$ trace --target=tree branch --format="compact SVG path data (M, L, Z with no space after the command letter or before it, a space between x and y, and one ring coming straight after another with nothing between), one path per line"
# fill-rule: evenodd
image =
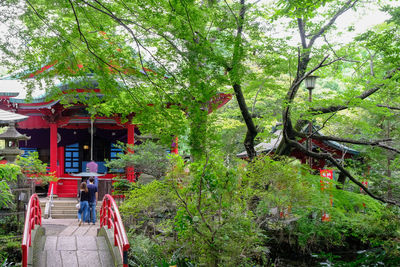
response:
M138 49L139 60L142 68L143 70L145 69L143 61L143 58L140 47L143 47L146 51L146 49L140 42L137 38L135 34L126 24L122 22L120 18L113 14L114 13L97 0L93 0L107 11L102 10L99 8L91 4L84 0L79 0L84 3L88 6L110 17L120 25L127 30L132 37ZM165 96L171 100L172 100L170 96L165 92L164 88L163 88L153 81L146 71L144 71L144 74L148 81L157 88L164 93L164 97ZM162 98L159 94L160 100L162 103Z
M324 64L324 63L327 59L330 56L328 55L323 58L321 62L311 70L303 75L302 77L298 77L300 76L298 74L295 80L294 80L289 90L287 98L288 105L284 110L283 115L284 129L287 125L286 122L289 122L290 106L294 99L296 95L300 85L305 79L307 77L320 68L327 66L342 59L343 58L338 58L329 62Z
M377 53L373 54L372 54L368 48L366 48L367 51L370 56L370 64L369 62L370 70L370 75L374 77L375 77L374 66L374 58L376 54Z
M304 25L304 22L302 18L297 18L298 25L301 41L302 46L305 50L307 48L306 37Z
M335 57L343 59L341 60L343 61L357 63L361 63L361 61L357 60L348 59L344 57L340 57L336 52L328 41L326 37L326 35L323 35L324 40Z
M338 17L351 8L360 0L348 0L333 16L323 27L321 27L319 31L312 36L308 45L307 48L311 48L313 45L316 39L320 37L323 33L333 25Z
M315 114L324 114L338 111L343 110L348 108L348 107L347 103L346 105L338 105L327 107L319 108L315 108L311 109L312 113ZM376 92L381 89L384 85L385 84L381 84L373 88L366 90L358 96L354 98L364 99L368 97ZM394 75L396 72L400 71L400 67L390 71L384 78L384 80L391 79Z
M379 143L390 141L392 141L392 139L390 138L378 140L370 141L357 140L342 138L340 137L320 135L314 135L315 131L311 137L311 138L316 140L327 141L333 141L346 143L362 145L378 146L382 144ZM299 132L295 131L295 135L299 137L305 138L309 138L309 135Z
M287 138L287 141L294 147L295 147L300 150L305 154L314 158L328 160L335 166L350 179L350 180L361 188L371 197L382 202L398 206L400 206L400 204L394 201L388 200L381 197L375 195L371 192L360 182L356 179L336 160L330 154L326 153L317 153L310 151L305 147L296 141Z
M233 12L231 8L227 2L226 0L224 0L224 1L230 12L232 14L236 21L237 26L239 26L239 21L237 17L234 12Z
M183 1L182 0L180 1L181 3L184 7L187 18L188 23L190 27L193 37L193 41L196 43L200 42L199 41L196 37L196 36L195 32L191 23L190 17L188 12L187 7Z
M382 107L387 108L393 110L400 110L400 107L396 107L385 105L379 104L375 105L378 107Z
M400 154L400 150L392 147L385 144L380 144L376 146L395 152Z
M296 82L292 84L292 86L291 87L293 91L292 92L290 95L290 99L292 99L293 100L295 95L297 94L297 90L300 85L306 78L320 68L330 65L338 61L342 60L342 58L337 58L329 62L324 64L324 63L327 59L330 56L328 55L324 57L320 63L311 70L309 72L305 73L303 77L298 78ZM298 88L295 90L293 90L293 89Z
M258 89L254 98L254 99L253 103L251 112L254 116L254 111L257 100L258 95L261 90L262 88L263 90L264 81L259 87L259 89Z
M182 203L186 211L192 222L193 222L193 216L191 212L189 210L187 202L185 201L179 193L177 188L174 185L173 188L175 192L175 193L179 199ZM208 243L209 246L211 246L213 245L211 241L206 238L206 235L200 231L197 227L193 225L193 229L201 236L202 236L204 240Z

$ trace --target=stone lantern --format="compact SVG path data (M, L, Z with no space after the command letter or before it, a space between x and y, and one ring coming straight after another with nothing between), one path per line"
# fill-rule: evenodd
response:
M17 156L18 155L22 155L23 151L19 149L19 141L31 140L29 139L32 138L22 134L21 134L16 130L15 126L15 122L9 122L9 125L5 133L0 134L0 140L5 140L5 147L4 149L0 149L0 155L3 156L10 163L14 162Z

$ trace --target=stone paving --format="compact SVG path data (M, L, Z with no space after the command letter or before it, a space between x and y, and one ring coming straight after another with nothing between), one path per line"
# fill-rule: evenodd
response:
M42 219L42 225L46 230L46 234L43 238L39 247L35 250L33 266L38 267L95 267L93 266L109 267L114 266L111 254L108 249L105 238L97 236L97 232L99 228L98 222L94 225L83 224L79 227L77 219Z

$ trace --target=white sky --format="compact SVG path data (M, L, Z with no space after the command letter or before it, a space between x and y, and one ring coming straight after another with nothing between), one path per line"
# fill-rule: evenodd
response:
M378 24L382 23L386 20L390 18L390 16L383 12L379 11L379 8L376 3L369 3L366 8L360 9L358 11L350 10L345 13L337 20L338 29L346 33L342 36L347 40L351 40L357 35L369 29ZM346 29L353 24L356 30L353 32L347 32Z

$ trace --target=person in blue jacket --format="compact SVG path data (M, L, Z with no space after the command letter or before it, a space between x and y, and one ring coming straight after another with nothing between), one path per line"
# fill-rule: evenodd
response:
M93 226L96 222L96 206L98 199L98 189L96 185L94 183L95 180L94 177L90 177L89 179L89 183L87 186L89 193L89 212L90 216L87 217L91 217L87 219L88 224L89 223L92 222Z

